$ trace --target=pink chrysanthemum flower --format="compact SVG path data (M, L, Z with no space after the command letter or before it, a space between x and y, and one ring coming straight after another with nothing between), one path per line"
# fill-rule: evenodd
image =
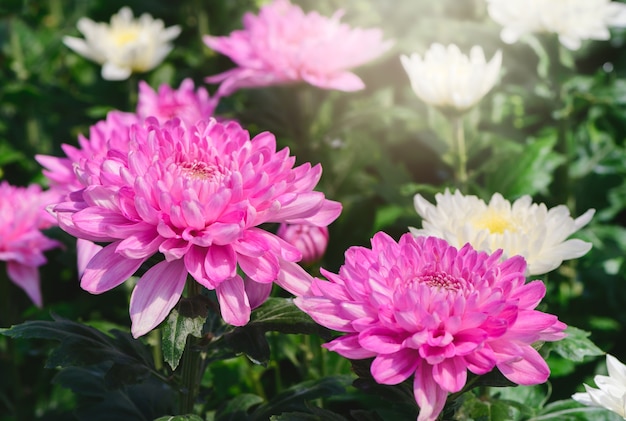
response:
M188 125L194 124L200 120L205 120L212 117L218 102L217 99L210 98L206 89L201 87L194 91L194 82L190 79L184 79L177 91L166 84L159 85L158 92L154 90L144 81L140 81L137 109L137 113L140 119L144 119L151 116L155 117L162 123L176 117L180 118Z
M205 79L210 83L222 83L216 95L225 96L241 88L257 87L303 81L319 88L352 91L363 89L364 85L361 79L349 70L377 58L391 47L392 41L383 41L382 31L378 29L354 29L339 20L343 12L339 11L329 18L316 12L304 13L302 9L286 0L276 0L260 8L258 16L248 13L243 18L244 29L235 31L226 37L205 36L204 41L208 47L229 57L238 67Z
M545 285L540 281L525 282L525 261L520 255L501 262L501 251L490 254L475 251L469 244L458 250L443 240L433 237L414 237L407 232L397 243L385 233L377 233L371 241L372 248L352 247L346 253L346 260L337 275L321 270L330 282L315 279L309 293L295 299L296 304L319 324L347 334L324 345L329 349L351 359L375 358L370 368L374 379L380 384L397 384L414 375L414 396L420 408L419 421L435 420L444 407L448 394L460 391L466 383L467 370L481 376L496 367L512 382L523 385L544 383L549 375L548 366L531 344L540 341L554 341L563 338L565 326L554 316L534 310L545 294Z
M53 202L56 198L53 192L42 192L40 186L33 184L25 188L12 186L5 181L0 184L0 261L6 262L7 273L10 280L25 292L35 305L42 307L42 299L38 267L46 263L44 252L56 247L61 247L60 243L45 236L41 231L53 225L50 216L45 210L45 206Z
M111 144L105 158L93 160L85 156L75 163L77 176L85 189L69 194L69 200L54 207L60 226L71 234L90 241L110 243L90 260L81 279L81 287L96 294L112 289L133 275L155 253L165 259L150 268L137 282L130 300L131 332L137 338L160 324L179 300L189 273L200 285L216 292L224 321L234 325L245 325L249 320L250 304L239 269L254 282L265 283L276 282L291 293L302 294L309 288L310 276L295 263L302 257L299 250L258 226L265 223L297 223L325 226L337 218L341 210L341 204L326 199L322 193L313 191L321 175L321 167L304 164L294 168L295 159L286 148L276 153L275 137L267 132L253 138L235 122L221 124L213 119L188 126L176 118L160 126L155 118L131 127L130 142L117 149Z
M177 90L165 85L160 85L158 93L142 80L139 85L137 113L114 111L108 113L106 119L98 122L89 128L89 137L78 135L78 147L66 144L61 145L66 157L59 157L36 154L35 159L44 167L43 174L48 178L51 188L59 194L64 195L83 188L74 171L74 164L88 158L96 167L104 160L110 149L126 150L130 139L130 127L151 116L157 118L162 123L172 118L179 118L190 125L200 120L211 118L218 101L210 98L205 88L199 88L195 91L192 79L185 79ZM79 238L77 245L78 272L82 276L86 263L102 248L91 242Z
M302 263L312 263L318 261L324 254L328 245L329 237L329 231L327 227L320 227L308 225L294 224L281 224L276 232L278 236L297 248L302 254Z

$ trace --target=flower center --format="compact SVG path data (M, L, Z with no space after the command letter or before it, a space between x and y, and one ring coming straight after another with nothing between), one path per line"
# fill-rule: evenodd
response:
M425 284L434 289L443 289L449 291L457 291L462 288L462 283L454 277L446 273L440 272L426 274L418 276L414 280L414 282L421 283Z
M479 229L486 229L490 231L491 234L496 233L501 234L507 231L516 231L516 226L510 218L499 213L493 211L489 211L473 222L474 226Z
M192 162L185 162L180 164L183 175L191 179L197 180L208 181L212 182L215 181L220 181L223 177L224 174L218 166L210 165L204 162L195 160Z
M113 39L114 43L118 46L122 46L129 43L134 42L138 38L139 34L138 30L132 29L121 29L123 30L118 30L113 33Z

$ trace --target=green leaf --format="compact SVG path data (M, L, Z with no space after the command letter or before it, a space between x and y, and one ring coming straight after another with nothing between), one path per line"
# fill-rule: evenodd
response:
M606 354L592 342L588 337L590 333L569 325L565 332L567 335L564 339L549 344L550 348L563 357L572 361L581 362L588 356L592 357Z
M589 420L600 421L616 421L623 420L623 418L612 412L603 408L595 407L587 407L571 399L553 402L547 405L540 411L536 417L530 418L530 421L585 421Z
M76 397L77 407L74 414L77 421L148 420L174 411L174 391L162 383L150 378L144 382L113 390L108 389L104 377L110 371L112 364L110 362L86 367L69 367L62 370L54 377L53 382L73 391Z
M288 412L270 417L270 421L318 421L322 420L327 421L347 421L346 418L332 411L315 407L310 408L311 413L299 412Z
M297 307L293 302L293 298L280 298L270 297L265 303L253 311L251 315L251 319L247 326L252 326L260 329L264 331L275 331L285 333L294 333L317 334L325 338L330 338L330 331L315 323L312 318Z
M484 399L476 397L473 393L466 393L463 397L463 404L456 410L454 419L473 421L510 421L516 419L515 414L518 411L516 407L505 401L490 399Z
M155 421L204 421L202 418L196 415L191 414L191 415L166 416L160 417L154 420Z
M142 342L131 337L128 333L115 330L110 331L111 335L107 335L91 327L52 315L55 320L49 321L29 321L1 331L0 334L15 338L33 338L53 340L60 342L58 346L51 352L46 363L46 368L51 368L89 365L109 361L114 363L111 367L112 371L107 377L107 385L112 388L125 384L141 381L155 369L150 351Z
M237 354L243 353L255 364L265 365L269 361L270 355L270 348L267 340L265 336L265 331L258 327L246 325L247 326L235 328L230 334L225 335L224 344Z
M303 382L284 390L267 403L260 406L252 413L249 419L252 421L258 421L270 419L270 416L285 413L283 412L300 411L307 412L306 401L325 397L334 396L345 393L345 389L352 381L352 376L329 376L319 380Z
M487 178L487 184L490 191L501 193L505 197L513 198L526 194L531 195L538 193L545 193L547 188L552 181L554 171L565 159L554 151L557 138L553 136L546 136L527 145L518 153L511 154L506 157L502 157L496 168Z
M174 371L179 363L183 353L188 335L197 337L201 337L205 318L201 316L195 317L188 317L181 315L177 309L173 309L167 319L162 330L162 351L164 359Z
M216 413L214 421L247 421L249 417L248 411L253 407L263 402L263 398L253 394L245 393L237 396L229 401L221 408Z

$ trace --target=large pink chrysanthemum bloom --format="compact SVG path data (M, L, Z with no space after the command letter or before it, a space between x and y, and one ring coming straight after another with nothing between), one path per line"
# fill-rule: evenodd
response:
M310 277L297 263L302 253L282 239L260 228L263 223L298 223L325 226L337 218L341 210L341 204L326 199L323 193L312 191L321 176L321 167L304 164L294 168L295 159L286 148L277 153L274 135L264 133L250 139L249 134L235 122L220 123L213 119L188 126L177 118L159 126L157 119L149 118L144 123L132 126L129 143L118 148L111 144L104 160L85 157L74 163L77 176L84 189L70 194L68 201L54 207L61 227L74 236L92 241L109 243L89 261L81 279L81 286L90 293L98 294L116 287L136 272L154 254L166 259L151 267L137 282L130 300L131 332L136 337L143 335L162 322L182 295L188 273L201 285L216 292L224 320L233 325L245 325L250 318L250 303L238 268L254 282L263 283L275 282L293 294L304 294L309 287Z
M257 87L303 81L319 88L352 91L363 89L364 85L361 79L349 70L375 59L391 47L392 41L383 41L382 30L354 28L340 22L342 11L337 11L330 19L316 12L304 13L302 9L286 0L276 0L260 8L258 16L247 12L243 19L244 30L235 30L228 36L205 36L204 41L208 47L229 57L238 67L205 79L210 83L221 83L216 95L225 96L241 88Z
M157 92L153 89L145 81L140 81L137 109L137 115L142 119L152 116L157 118L161 123L176 117L180 118L188 125L194 124L200 120L205 120L213 116L216 107L218 102L217 98L211 98L205 88L201 87L194 91L194 82L190 79L184 79L178 89L174 89L166 84L160 85Z
M469 244L458 250L443 240L433 237L414 237L407 232L397 243L385 233L377 233L371 241L372 248L352 247L346 252L346 259L338 274L321 271L330 282L315 279L309 293L295 299L296 304L319 324L346 334L324 346L350 359L374 358L370 369L374 379L380 384L397 384L414 375L414 396L420 408L419 421L435 420L444 407L448 394L460 391L466 383L467 370L480 376L497 367L511 382L523 385L544 383L549 375L548 365L531 345L538 341L554 341L563 338L565 326L554 316L534 310L545 294L545 285L540 281L525 282L525 260L516 256L501 262L501 251L489 255L475 250Z
M33 184L25 188L13 186L4 181L0 185L0 261L6 262L7 273L10 280L24 291L37 307L42 307L42 296L40 286L40 278L38 268L47 262L43 252L56 247L61 247L60 243L45 236L41 231L54 225L49 215L45 210L45 206L53 202L57 197L53 192L42 192L40 186Z
M179 118L188 124L193 124L200 120L211 118L217 104L217 100L210 98L205 88L195 89L192 79L185 79L177 90L163 83L156 92L144 81L139 82L138 103L136 113L113 111L108 113L106 119L98 122L89 128L89 138L82 135L78 135L78 147L67 144L61 145L66 157L59 157L36 154L35 159L44 167L43 174L48 178L51 188L61 196L83 188L74 171L74 163L87 159L98 165L104 160L110 149L125 150L130 140L130 127L152 116L156 118L162 123L172 118ZM77 246L78 271L82 276L86 263L102 248L92 242L78 239Z

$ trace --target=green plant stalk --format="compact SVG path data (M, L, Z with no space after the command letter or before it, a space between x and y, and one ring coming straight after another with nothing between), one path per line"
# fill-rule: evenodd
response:
M190 335L188 335L183 353L182 360L180 367L181 373L181 383L179 391L179 411L181 415L193 414L194 406L199 389L199 383L201 376L202 356L200 350L196 347L198 339ZM193 280L187 282L187 296L192 297L199 294L199 285Z
M463 122L463 115L458 115L456 116L450 117L453 131L453 143L455 151L456 164L455 175L455 180L457 187L464 193L468 182L467 168L467 153L465 141L465 136Z

